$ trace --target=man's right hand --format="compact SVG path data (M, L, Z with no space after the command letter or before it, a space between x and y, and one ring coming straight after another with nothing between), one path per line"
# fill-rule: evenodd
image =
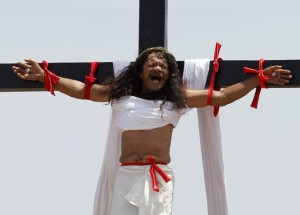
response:
M43 83L44 81L44 71L37 62L31 59L25 59L25 62L18 62L17 65L19 66L13 66L12 69L15 74L20 78L24 80L35 81L39 81Z

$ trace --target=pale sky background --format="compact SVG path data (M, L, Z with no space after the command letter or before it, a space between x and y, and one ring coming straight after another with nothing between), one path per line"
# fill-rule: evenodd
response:
M0 92L0 215L87 215L92 214L94 194L101 166L107 131L109 106L102 104L72 99L59 93L54 97L47 92ZM223 141L224 159L229 211L229 215L300 215L300 160L299 129L300 89L269 89L262 91L258 110L249 108L254 91L244 98L220 110ZM71 0L11 0L7 1L1 0L0 17L0 63L13 63L30 57L40 62L45 59L49 62L72 62L111 61L123 59L134 60L138 52L138 0ZM271 0L255 0L249 1L231 0L223 1L169 0L168 48L180 60L195 58L212 58L216 41L222 43L221 56L224 60L244 59L257 60L262 57L269 59L299 59L300 41L299 13L300 3L296 0L277 1ZM171 166L175 171L176 179L173 215L192 214L206 214L206 203L196 115L196 111L192 111L181 119L173 137Z

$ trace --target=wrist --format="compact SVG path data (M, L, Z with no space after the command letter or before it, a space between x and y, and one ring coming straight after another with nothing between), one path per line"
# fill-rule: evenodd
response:
M38 81L42 83L44 83L45 79L44 81L44 70L42 70L38 77Z
M254 88L261 86L260 85L260 81L259 76L255 76L257 75L253 76L253 82L255 83L254 86L255 84Z
M252 102L251 107L256 108L257 108L259 97L261 89L262 88L267 88L266 84L265 83L268 78L269 77L265 75L265 71L263 68L265 60L262 57L259 61L259 69L257 70L251 68L245 67L244 68L244 72L247 73L257 74L256 78L255 76L256 89L254 97Z

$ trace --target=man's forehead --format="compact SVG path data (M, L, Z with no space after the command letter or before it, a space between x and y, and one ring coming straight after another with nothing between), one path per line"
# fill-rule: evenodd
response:
M163 57L162 53L154 53L156 52L149 54L147 60L147 62L156 61L161 61L165 63L167 63L167 60Z

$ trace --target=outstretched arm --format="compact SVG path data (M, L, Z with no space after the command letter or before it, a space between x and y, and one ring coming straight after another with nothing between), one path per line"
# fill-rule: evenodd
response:
M18 66L13 66L12 69L17 76L23 80L44 82L44 71L37 62L31 59L26 59L24 63L22 62L17 63ZM84 99L85 84L79 81L71 79L60 77L59 81L54 85L55 89L61 92L74 98L80 99ZM104 102L108 102L108 86L94 84L91 88L90 96L92 101Z
M247 94L253 89L259 85L259 80L257 76L254 77L228 87L220 91L213 91L211 105L214 106L224 106L233 102L241 98ZM272 66L267 68L263 71L264 75L268 76L268 80L265 82L272 84L279 85L283 85L287 84L292 77L290 71L282 68L281 66ZM200 108L206 106L208 93L208 90L186 90L187 104L189 107ZM274 73L275 75L271 75Z

